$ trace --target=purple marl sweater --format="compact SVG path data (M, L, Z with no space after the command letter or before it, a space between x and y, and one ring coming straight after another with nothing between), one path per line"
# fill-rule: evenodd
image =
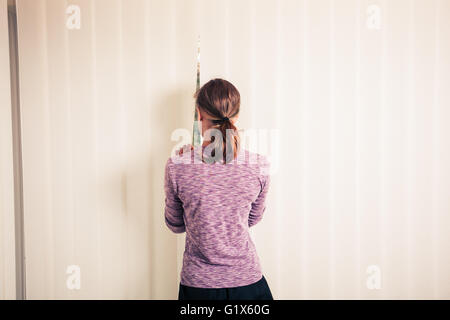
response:
M269 185L269 164L266 157L243 149L232 163L226 164L218 163L212 164L202 163L199 146L195 151L185 153L183 156L173 156L167 160L165 171L165 222L169 229L176 233L186 232L186 239L181 276L181 284L192 287L205 288L226 288L249 285L262 279L262 272L255 246L249 234L249 228L260 221L265 210L265 200Z

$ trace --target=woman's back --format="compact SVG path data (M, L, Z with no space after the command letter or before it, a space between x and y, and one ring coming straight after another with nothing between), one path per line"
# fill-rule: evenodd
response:
M186 244L181 275L181 284L192 287L209 288L225 288L249 285L261 279L262 273L255 247L249 235L249 228L260 220L265 210L265 199L269 184L269 163L265 157L242 149L232 163L224 164L220 163L210 164L201 162L201 151L197 149L191 152L190 161L180 161L179 156L169 158L166 165L165 185L166 199L165 220L168 227L177 234L186 231Z

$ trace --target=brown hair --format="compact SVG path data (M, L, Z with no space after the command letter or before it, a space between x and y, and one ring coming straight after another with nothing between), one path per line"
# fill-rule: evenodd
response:
M218 149L223 151L224 163L228 163L232 160L230 156L232 150L233 158L234 160L236 158L240 147L240 138L236 127L231 121L232 118L238 115L240 108L240 93L233 84L223 79L216 78L211 80L202 86L194 95L196 105L207 114L212 117L211 121L216 125L212 128L218 128L222 134L223 141L210 141L218 145ZM227 143L227 129L232 135L232 140ZM226 150L231 147L228 151Z

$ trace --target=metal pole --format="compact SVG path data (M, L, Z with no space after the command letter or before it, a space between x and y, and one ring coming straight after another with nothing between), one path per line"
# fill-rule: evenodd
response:
M9 40L10 66L11 95L12 117L13 155L14 185L15 231L15 251L16 273L16 299L21 300L26 299L26 277L25 256L24 233L23 187L22 150L21 127L20 98L19 75L18 40L17 29L17 19L16 0L8 0L8 18Z

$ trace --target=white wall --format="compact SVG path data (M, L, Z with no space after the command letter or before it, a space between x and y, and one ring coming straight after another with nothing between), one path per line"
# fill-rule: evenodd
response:
M8 21L7 0L0 0L0 299L14 299L16 296L15 281L15 261L14 232L15 228L14 223L14 190L13 167L12 125L11 118L11 98L8 33Z
M165 161L175 143L169 139L175 128L192 128L197 36L201 36L202 84L213 77L224 77L234 83L242 94L242 113L238 125L247 129L279 130L278 152L261 142L276 158L278 169L274 174L265 219L253 232L265 274L276 298L296 299L335 298L450 298L450 133L447 124L450 119L450 78L450 2L443 0L360 1L356 0L215 1L19 0L18 5L24 177L24 195L28 298L176 298L183 240L168 231L163 220L163 173ZM81 29L69 30L66 25L68 3L81 7ZM81 290L68 290L66 269L70 264L81 267ZM367 269L373 265L381 271L381 289L370 290L367 285ZM380 29L369 29L367 20L374 21L368 7L375 3L381 10Z

